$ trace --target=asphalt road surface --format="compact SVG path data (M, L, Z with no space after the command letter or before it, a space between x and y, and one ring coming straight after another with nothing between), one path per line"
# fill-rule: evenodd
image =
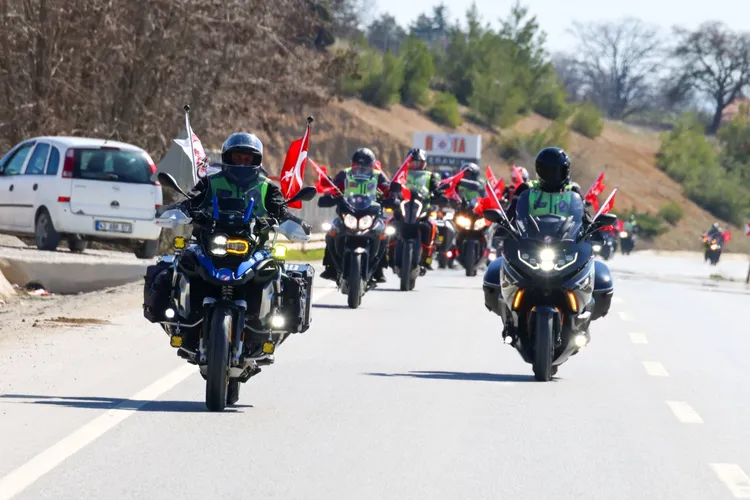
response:
M748 292L744 284L704 281L713 270L699 260L636 256L615 258L616 299L608 316L594 324L591 345L561 367L555 381L539 384L514 350L501 342L499 320L484 308L480 277L466 278L460 270L437 270L419 279L414 292L397 292L395 279L365 296L360 310L348 310L344 296L330 288L330 282L318 283L313 326L307 333L290 339L277 354L277 361L243 387L239 407L220 414L205 411L204 384L196 369L179 359L160 330L142 320L139 311L127 311L112 325L40 332L31 343L0 344L0 499L203 499L236 498L293 499L500 499L715 500L750 497L750 424ZM639 275L639 269L679 269L685 280Z

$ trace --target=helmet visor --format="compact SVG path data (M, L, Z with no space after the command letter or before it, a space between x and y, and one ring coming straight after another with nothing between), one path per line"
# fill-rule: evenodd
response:
M231 151L228 156L231 165L256 166L260 166L262 162L262 158L260 155L246 151L239 150L237 151Z

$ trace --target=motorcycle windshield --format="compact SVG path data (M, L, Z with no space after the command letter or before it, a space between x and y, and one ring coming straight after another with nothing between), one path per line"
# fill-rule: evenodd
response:
M563 200L555 205L557 213L541 213L531 205L529 198L529 191L525 191L520 195L516 207L516 225L523 239L533 240L548 243L559 241L564 242L575 242L581 230L584 210L582 200L576 193L572 193Z
M218 193L212 200L212 218L220 225L233 225L248 222L255 202L249 194L247 199L240 196L231 196L236 193L225 192L220 188L210 187L208 193ZM208 181L210 185L212 181L212 176L208 176Z
M351 194L353 195L348 195L345 199L347 203L355 212L364 211L368 210L376 201L376 195Z

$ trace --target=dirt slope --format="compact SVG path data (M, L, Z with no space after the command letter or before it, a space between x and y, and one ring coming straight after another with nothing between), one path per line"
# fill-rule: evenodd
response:
M672 250L700 250L700 235L716 219L682 196L681 186L655 167L655 155L659 147L659 133L608 121L601 136L593 140L573 132L569 151L574 161L573 176L586 190L601 170L605 169L605 183L609 190L619 187L616 202L617 209L634 209L656 213L663 202L676 199L685 211L684 219L653 243L656 248ZM348 165L351 153L358 147L370 146L380 158L388 173L392 175L401 163L411 143L414 131L438 130L448 132L448 128L436 124L420 112L396 104L389 110L375 108L355 99L347 99L315 112L314 130L311 142L310 157L320 164L326 165L334 172ZM304 126L303 115L288 118L277 137L260 137L272 144L267 148L270 164L280 165L290 140L300 136ZM509 166L499 157L496 148L490 145L496 135L479 126L466 122L458 128L459 132L479 134L483 135L483 163L491 164L496 174L509 178ZM531 115L516 123L514 130L524 133L546 128L551 122L537 115ZM740 227L729 227L734 237L728 249L736 251L746 251L746 239ZM308 169L307 180L313 183L315 178L312 169Z

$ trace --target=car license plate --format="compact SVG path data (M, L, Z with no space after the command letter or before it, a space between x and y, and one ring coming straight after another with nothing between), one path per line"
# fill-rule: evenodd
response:
M97 221L95 223L95 227L97 231L108 232L128 233L132 233L132 223L115 222Z

